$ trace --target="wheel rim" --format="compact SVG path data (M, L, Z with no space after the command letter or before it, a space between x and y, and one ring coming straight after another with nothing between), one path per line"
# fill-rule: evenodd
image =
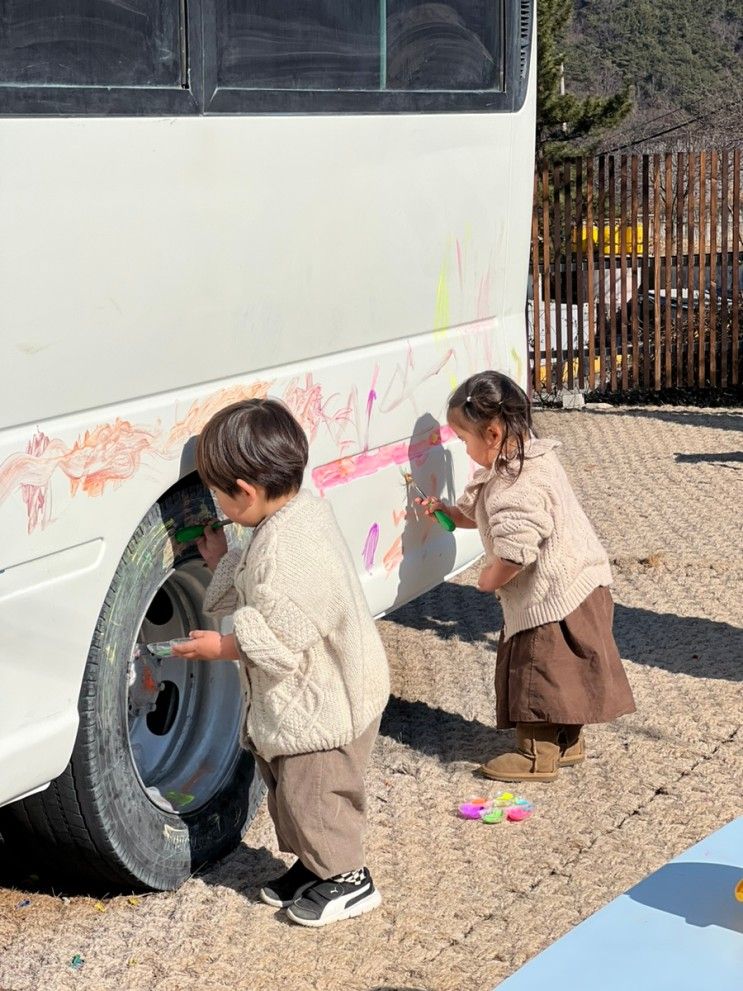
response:
M194 812L208 803L229 778L240 755L239 735L242 712L242 694L237 662L219 661L215 662L187 661L175 657L155 658L144 648L147 643L185 637L191 629L214 629L214 621L203 614L203 602L210 575L198 557L180 562L159 587L147 606L133 650L128 672L128 731L130 752L140 782L149 799L160 808L183 815Z

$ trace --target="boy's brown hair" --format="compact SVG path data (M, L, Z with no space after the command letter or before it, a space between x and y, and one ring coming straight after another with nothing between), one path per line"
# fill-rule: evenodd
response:
M197 470L205 485L233 496L238 490L237 479L264 488L267 498L273 499L296 492L301 487L308 458L308 440L300 425L285 405L274 399L250 399L233 404L219 411L209 420L198 439L196 455Z

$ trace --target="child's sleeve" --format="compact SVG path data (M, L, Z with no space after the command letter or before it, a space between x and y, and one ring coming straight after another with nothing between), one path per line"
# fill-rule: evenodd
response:
M551 535L554 529L554 521L546 495L538 490L515 492L508 490L507 494L502 493L488 505L490 548L493 557L497 557L525 567L533 563L537 558L541 544Z
M322 635L318 628L300 607L285 593L277 593L267 583L261 583L253 589L254 605L238 609L234 615L234 631L239 645L249 662L278 678L288 676L298 667L302 654L321 639Z
M221 559L213 574L205 595L203 608L205 612L212 614L226 614L234 611L238 603L234 583L235 572L240 561L242 553L241 548L233 548Z
M457 508L470 520L475 521L476 517L475 513L476 505L484 483L489 474L489 470L483 468L476 471L473 476L472 481L467 484L461 496L456 502Z

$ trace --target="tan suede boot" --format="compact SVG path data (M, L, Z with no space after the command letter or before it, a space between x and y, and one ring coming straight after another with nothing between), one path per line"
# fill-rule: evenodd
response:
M559 742L560 750L559 767L576 765L584 761L586 756L583 729L582 725L568 724L562 724L560 728Z
M516 727L517 752L499 755L481 766L480 770L483 775L494 780L510 782L535 780L548 782L556 780L559 767L560 749L557 738L562 727L545 723L518 723Z

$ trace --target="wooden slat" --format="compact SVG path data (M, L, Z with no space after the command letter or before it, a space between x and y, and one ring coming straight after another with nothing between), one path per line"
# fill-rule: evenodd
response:
M728 349L729 337L728 323L729 313L727 297L728 290L729 242L729 226L728 222L729 210L728 151L723 149L720 155L721 188L720 193L721 227L721 265L719 282L721 297L719 315L720 321L720 385L724 387L729 384Z
M576 240L576 278L578 349L577 361L578 369L578 377L577 384L580 389L585 388L585 337L583 313L584 292L583 263L583 224L584 220L583 177L582 160L577 160L576 165L576 194L575 199L576 205L575 228L577 233Z
M683 322L683 253L684 211L684 153L677 153L676 199L676 305L674 309L674 319L675 327L674 339L676 359L675 384L680 387L683 382L683 352L681 331Z
M616 317L617 311L616 288L616 262L615 239L616 213L616 193L615 158L612 154L609 158L609 214L608 219L609 239L609 257L610 265L609 280L610 308L610 331L610 387L613 392L617 390L617 334Z
M741 153L740 148L736 147L733 152L733 201L732 224L732 314L731 323L732 347L731 384L736 385L740 383L739 366L740 310L739 306L740 292L740 269L739 262L741 243L741 198L740 194L741 178Z
M532 385L534 393L539 394L541 387L540 379L541 371L541 331L540 280L539 265L540 249L539 226L539 183L536 173L534 179L532 219L532 248L531 252L532 268L532 293L533 299L532 312L533 334L532 363Z
M550 306L551 302L550 281L551 266L550 261L550 225L549 176L548 169L544 165L542 173L542 208L543 260L542 264L543 276L543 291L545 338L545 375L546 387L549 392L552 386L552 356L551 317Z
M642 338L643 366L643 387L648 391L651 381L650 348L650 324L649 275L650 229L650 203L649 180L650 163L649 155L644 154L642 158L642 214L643 236L642 271L643 301L642 314L643 333Z
M638 193L638 156L634 154L631 157L631 215L630 219L631 255L631 331L632 337L630 371L629 377L632 387L637 388L640 383L640 353L639 330L638 295Z
M586 224L588 233L587 274L586 292L588 303L587 309L588 317L588 387L591 391L595 390L595 317L594 272L593 219L594 169L594 161L592 157L587 160L586 187Z
M611 232L614 240L619 242L620 260L620 311L621 333L621 382L622 391L627 391L629 382L628 369L628 324L627 301L627 265L626 242L627 212L627 155L622 155L620 159L620 218L617 226L619 233L618 240L615 233L616 228Z
M706 182L706 153L702 150L699 155L699 308L697 362L697 385L701 388L706 384L706 361L705 357L707 333L706 320L705 292L707 267L706 254L707 241L706 237L707 215Z
M687 160L688 164L687 173L687 259L687 344L685 385L692 387L695 383L694 367L695 349L694 327L695 323L695 282L694 278L695 258L695 219L694 214L696 199L696 154L690 150Z
M672 281L673 235L673 162L671 153L665 153L665 189L664 206L665 252L664 291L665 298L664 344L664 384L666 388L671 388L673 377L672 354L672 318L671 303Z
M605 217L605 197L606 193L605 176L605 158L602 154L598 160L598 195L597 199L598 249L598 323L599 345L599 389L604 390L607 384L606 370L606 284L605 243L604 231Z
M564 252L565 290L567 359L568 363L567 374L567 387L572 390L574 386L574 333L572 307L573 303L572 282L573 265L572 228L572 163L568 162L564 167Z
M562 170L558 164L554 164L552 177L553 189L553 237L552 242L553 268L555 291L555 336L556 358L556 389L562 388L564 361L563 363L562 309L561 267L563 254L561 243L562 217L561 204L562 182Z
M661 387L661 242L660 172L660 155L656 153L653 157L653 226L654 286L654 356L652 382L652 388L657 392Z
M712 150L710 161L710 302L709 321L710 325L709 344L709 383L714 388L718 382L717 343L718 285L717 262L718 240L718 151Z

